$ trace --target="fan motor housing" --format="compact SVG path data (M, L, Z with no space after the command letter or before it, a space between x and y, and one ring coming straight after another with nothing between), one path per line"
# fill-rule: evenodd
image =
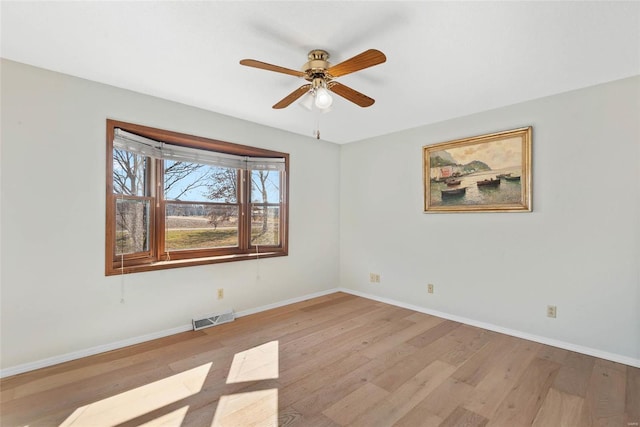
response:
M313 81L313 79L318 77L325 78L326 76L326 70L330 67L330 63L326 60L329 58L329 53L324 50L319 49L315 49L308 53L308 57L309 61L303 66L302 71L306 73L305 79L309 81Z

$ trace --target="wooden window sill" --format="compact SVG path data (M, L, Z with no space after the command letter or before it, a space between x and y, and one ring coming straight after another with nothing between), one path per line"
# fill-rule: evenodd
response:
M105 272L106 276L118 275L175 268L238 261L276 257L289 255L284 250L272 251L261 252L258 254L254 253L238 254L223 255L211 257L194 258L178 260L162 261L146 264L125 266L122 268L114 263L113 267Z

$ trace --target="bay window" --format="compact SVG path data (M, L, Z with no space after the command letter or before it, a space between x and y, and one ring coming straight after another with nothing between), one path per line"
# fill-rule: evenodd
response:
M110 275L177 267L287 255L288 173L288 154L182 134L107 119L106 275Z

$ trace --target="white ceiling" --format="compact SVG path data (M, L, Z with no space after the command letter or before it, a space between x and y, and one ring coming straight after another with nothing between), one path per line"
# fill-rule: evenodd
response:
M1 2L1 57L148 94L311 137L319 120L322 139L338 143L350 142L583 87L640 74L640 2L402 2L398 1L232 2L206 1L148 2ZM334 65L371 47L386 53L388 62L338 79L339 81L377 100L371 108L361 108L335 95L333 111L320 115L305 110L295 103L281 111L270 107L305 81L288 75L240 66L239 59L250 58L298 70L306 61L307 51L318 48L329 50Z

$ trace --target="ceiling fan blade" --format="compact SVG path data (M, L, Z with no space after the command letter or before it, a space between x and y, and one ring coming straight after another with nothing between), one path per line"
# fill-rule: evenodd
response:
M244 59L240 61L241 65L277 72L295 76L300 77L305 76L305 73L301 71L298 71L282 67L251 59Z
M368 107L374 104L375 100L349 87L334 81L328 82L328 87L331 91L356 104L362 107Z
M292 92L272 107L274 109L281 109L286 107L309 91L311 88L311 84L305 84Z
M380 51L374 49L370 49L329 68L327 71L331 76L336 77L342 76L348 74L373 66L386 62L386 56Z

